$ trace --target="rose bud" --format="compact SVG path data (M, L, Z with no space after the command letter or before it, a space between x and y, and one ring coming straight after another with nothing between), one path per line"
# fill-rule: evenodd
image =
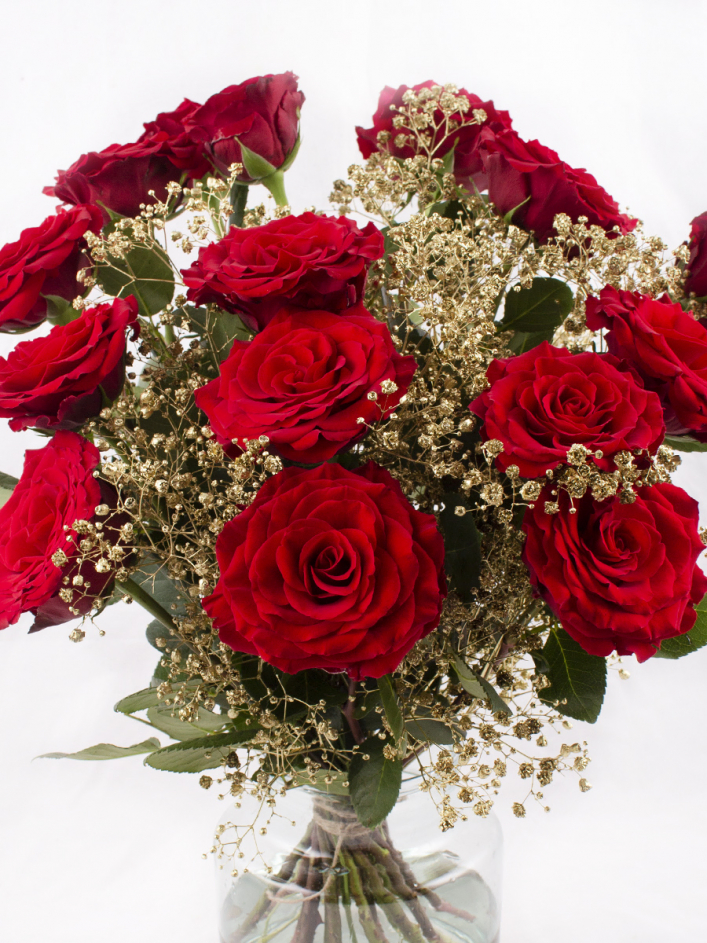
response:
M17 241L6 245L0 251L0 331L25 331L44 321L48 314L47 296L57 296L69 302L83 292L77 281L77 274L80 269L90 264L85 237L86 232L100 233L102 222L101 211L94 205L79 205L68 210L60 209L39 226L25 229Z
M45 336L19 343L6 359L0 356L0 417L10 419L10 428L17 431L33 426L42 429L75 429L90 418L97 416L106 402L115 400L123 388L125 373L126 331L132 331L133 340L139 331L136 299L130 296L100 306L85 309L77 319L65 325L57 325Z
M348 673L351 678L379 677L395 670L414 644L436 628L447 589L444 571L444 545L433 515L416 511L388 472L371 462L353 472L333 463L310 470L287 468L264 482L252 504L227 523L216 541L216 555L221 575L213 593L202 601L222 641L236 651L254 654L288 674L311 668Z

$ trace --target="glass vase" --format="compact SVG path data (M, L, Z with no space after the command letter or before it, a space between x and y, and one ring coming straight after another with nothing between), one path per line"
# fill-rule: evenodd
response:
M220 943L397 943L398 939L410 943L499 943L502 838L498 821L492 814L483 819L473 815L444 832L439 828L439 816L430 796L418 789L418 781L405 781L397 803L385 821L374 830L361 827L347 794L333 795L305 785L292 790L278 800L275 812L260 810L254 800L246 797L237 809L229 808L218 827L219 840L226 852L239 837L238 853L231 859L224 853L217 862Z

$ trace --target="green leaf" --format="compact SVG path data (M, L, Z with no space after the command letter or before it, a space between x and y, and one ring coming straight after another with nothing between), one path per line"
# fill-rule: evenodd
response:
M74 753L50 753L42 755L37 758L52 758L56 759L65 758L77 760L108 760L149 753L160 749L160 742L155 738L150 738L142 742L128 747L119 747L112 744L102 743L96 745Z
M666 435L663 443L675 450L685 452L707 452L707 444L699 441L687 435L683 436L672 436Z
M97 280L106 293L114 297L124 298L132 294L138 302L140 314L148 317L161 311L172 299L174 292L174 276L168 257L158 246L154 245L150 247L138 246L127 252L124 259L109 256L110 261L96 266L96 276Z
M546 331L534 332L516 331L508 345L511 350L517 355L521 354L537 346L544 341L551 342L554 334L554 327Z
M360 823L368 828L375 828L384 820L396 803L402 782L402 761L397 757L391 760L383 754L385 743L376 736L366 739L352 759L349 770L349 789L353 805ZM365 760L363 755L368 755L369 759Z
M658 658L677 659L693 652L707 645L707 595L695 607L697 618L694 626L688 633L663 641L654 657Z
M223 311L212 306L202 307L185 306L181 310L187 317L191 329L203 339L207 339L205 346L211 346L216 358L216 367L226 358L235 340L246 341L250 340L253 334L244 324L238 315Z
M469 502L461 495L447 492L442 496L445 506L439 518L445 546L445 571L452 589L464 600L470 599L472 587L478 587L481 564L481 539L472 514L467 512L464 516L456 516L455 507L471 508Z
M503 219L506 225L510 225L516 212L530 200L532 196L528 196L527 198L507 212L504 216Z
M15 487L19 483L19 479L0 471L0 507L4 505L10 498Z
M459 680L459 684L471 695L478 698L488 700L494 713L504 712L510 715L513 711L510 705L505 702L490 683L475 672L459 657L454 655L453 664Z
M227 716L217 714L200 707L197 718L190 722L184 722L177 716L172 716L173 707L148 707L147 717L152 725L173 739L182 741L198 739L222 729L228 721Z
M253 180L260 180L270 176L276 172L277 168L265 159L247 147L239 141L241 152L241 161L246 172Z
M157 695L157 687L151 687L140 691L121 699L114 707L114 711L126 714L131 714L152 707L157 707L160 703L160 699Z
M396 744L396 747L399 751L402 741L405 727L396 692L391 678L388 674L378 679L378 685L387 720Z
M405 729L416 739L425 742L429 742L444 745L450 745L454 743L454 738L451 730L444 722L427 717L421 717L417 716L409 719L405 722Z
M497 328L502 331L546 332L558 327L573 308L574 300L571 289L564 282L551 278L534 278L530 288L512 289L506 294L504 316Z
M195 772L219 766L230 752L252 739L259 728L255 725L246 731L231 731L221 734L189 740L160 749L146 757L144 764L153 768L174 772Z
M589 654L559 626L551 628L548 639L542 651L549 667L547 676L551 684L540 692L540 700L556 707L559 712L576 719L594 723L598 718L605 694L607 673L606 662L604 658Z
M62 297L54 295L43 295L47 303L47 320L53 325L66 325L77 319L81 316L81 312L73 308L73 304Z
M337 706L345 703L348 697L348 688L341 680L341 676L334 675L321 669L307 669L291 675L275 670L277 681L275 686L276 694L285 694L306 705L313 705L323 700L327 706Z

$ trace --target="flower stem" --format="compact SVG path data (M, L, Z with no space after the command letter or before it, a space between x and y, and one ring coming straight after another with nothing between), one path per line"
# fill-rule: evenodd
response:
M119 590L125 595L130 597L139 604L156 619L167 628L173 631L177 632L177 626L167 611L137 583L130 578L120 581L116 580L116 584Z
M286 195L284 183L284 174L281 170L277 170L268 176L261 179L260 182L270 191L279 207L285 206L289 206L289 202Z

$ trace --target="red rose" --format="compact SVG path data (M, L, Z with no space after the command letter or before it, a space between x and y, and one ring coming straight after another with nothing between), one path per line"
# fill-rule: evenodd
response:
M363 416L368 425L391 413L408 387L417 365L413 356L402 357L394 348L388 329L360 305L341 313L283 308L261 333L249 342L235 341L227 359L222 363L220 376L195 392L197 405L205 412L220 444L230 446L233 439L255 439L264 434L269 437L271 448L285 458L304 463L323 463L361 437L366 427L356 421ZM380 391L382 382L386 380L395 382L398 390L386 395ZM378 394L375 401L368 399L368 393Z
M447 118L461 126L447 134L444 114L440 108L436 109L432 117L436 126L429 144L436 158L442 158L454 148L454 175L465 181L472 179L479 190L485 189L486 181L478 148L481 133L485 128L494 133L510 128L512 123L508 112L495 109L493 101L483 101L476 95L460 89L458 94L465 97L469 103L469 110L464 114L457 112ZM356 127L359 149L365 159L381 149L400 159L414 157L419 151L413 144L414 135L408 127L394 127L393 120L398 113L396 109L404 104L403 95L411 88L403 84L397 90L386 86L380 96L377 110L373 116L373 128ZM412 91L419 94L422 90L440 86L429 80L412 87ZM471 123L473 110L483 110L488 117L482 123ZM378 141L378 134L382 131L391 135L390 139L382 148ZM396 143L396 139L400 134L408 136L406 143Z
M654 654L661 641L690 631L696 620L695 606L707 592L707 578L696 561L705 548L698 535L698 504L680 488L666 483L638 489L635 503L622 504L619 495L599 502L588 495L574 503L577 513L569 514L569 498L564 490L559 494L560 512L555 514L544 513L544 500L551 498L547 490L525 515L523 525L527 538L523 554L534 586L566 630L588 653L604 657L616 650L620 655L635 654L640 662Z
M518 466L522 477L537 477L567 461L567 452L573 444L582 444L591 451L602 450L605 457L594 462L606 471L614 467L611 457L621 450L647 449L655 453L665 434L661 404L657 395L643 388L628 368L610 354L600 355L590 352L572 354L566 349L553 347L546 341L522 355L492 362L486 374L491 386L470 404L470 408L483 422L483 440L499 439L505 448L497 458L497 466L504 471L511 463Z
M372 222L361 231L354 222L344 217L328 217L306 212L299 216L288 216L255 228L241 229L232 227L224 238L199 250L198 260L188 269L182 271L188 298L198 304L213 303L230 312L240 314L249 325L262 329L285 304L331 311L343 309L362 300L369 263L383 255L384 239Z
M291 71L283 74L259 76L229 87L211 97L189 117L188 125L194 135L204 141L207 153L219 171L228 177L230 164L244 163L245 171L239 179L247 182L262 177L262 173L248 173L249 157L240 150L242 145L272 166L273 170L281 168L293 155L298 140L300 109L306 97L297 88L297 78Z
M205 153L201 134L196 132L193 125L193 116L202 106L185 98L176 110L159 114L154 121L144 123L145 132L138 138L137 144L146 143L153 145L158 144L174 166L187 172L189 179L200 179L211 171L211 164Z
M489 198L501 216L517 208L513 216L513 223L534 233L538 241L543 242L555 235L553 223L556 214L566 213L575 223L581 215L587 217L589 225L599 225L607 231L618 225L622 233L630 232L638 221L620 212L618 205L608 193L600 187L594 177L583 169L575 169L561 161L557 153L535 141L525 142L513 130L504 130L497 134L484 134L481 149L485 171L488 176Z
M18 431L32 426L44 429L74 429L99 413L104 404L104 397L111 401L117 398L123 387L125 370L126 330L131 328L135 337L138 330L136 300L132 296L85 310L79 318L65 325L57 325L46 336L19 343L6 359L0 356L0 417L9 418L11 429Z
M587 324L592 330L607 329L606 340L610 351L629 362L642 378L646 387L657 392L663 405L668 434L679 435L689 432L699 437L707 436L707 328L665 295L658 299L606 286L597 297L588 297L586 309Z
M437 626L446 589L443 542L434 516L414 509L390 474L372 462L353 472L333 463L311 470L288 468L265 482L251 505L226 524L217 541L216 553L221 575L213 594L204 599L204 607L219 631L221 640L237 651L255 654L288 674L315 667L349 674L351 678L379 677L394 670L414 644Z
M707 297L707 212L696 217L692 220L689 246L690 250L690 255L687 266L687 277L685 281L685 290L687 294L694 294L699 297Z
M52 295L71 300L82 293L76 278L78 270L89 264L85 251L87 247L84 237L87 230L97 234L101 228L101 212L96 206L80 205L68 210L60 209L39 226L25 229L17 241L6 245L0 251L0 331L27 330L47 318L47 302L44 296Z
M93 473L101 458L96 447L76 433L61 431L43 448L26 452L23 474L9 499L0 509L0 595L3 607L0 616L0 629L16 623L23 612L32 611L36 616L34 630L76 618L69 610L69 604L80 613L86 613L111 579L111 574L99 574L90 563L79 564L75 545L70 538L75 538L76 532L71 529L75 521L94 519L96 506L108 498L112 488L94 478ZM76 592L70 604L59 596L64 576L83 576L84 585ZM53 563L52 557L61 550L70 562L63 570Z

